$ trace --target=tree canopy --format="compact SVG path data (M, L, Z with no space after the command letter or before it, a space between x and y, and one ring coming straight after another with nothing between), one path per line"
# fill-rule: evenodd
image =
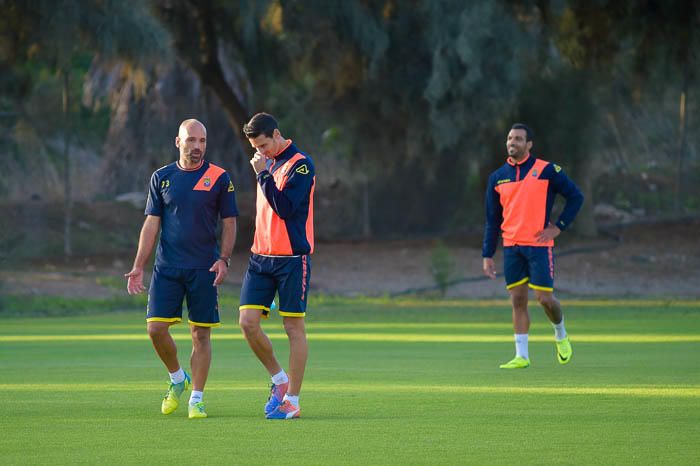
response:
M698 108L697 84L700 7L691 0L658 1L508 0L469 2L453 0L278 0L224 1L152 0L148 2L82 0L54 2L2 1L6 14L0 21L0 124L9 130L1 133L18 167L39 159L31 148L44 145L62 131L57 73L70 68L75 99L72 110L77 145L95 153L103 174L109 174L114 193L142 185L142 176L168 157L169 128L195 112L216 129L218 155L245 189L252 188L240 126L255 112L264 110L277 115L284 131L317 159L320 195L325 195L334 228L328 236L393 235L460 232L481 227L483 190L488 173L503 162L505 135L512 122L524 121L536 130L535 153L564 166L586 194L587 204L576 225L583 234L595 234L594 207L604 203L640 216L699 212L700 206L698 134L692 131ZM23 191L4 176L0 190L15 197Z

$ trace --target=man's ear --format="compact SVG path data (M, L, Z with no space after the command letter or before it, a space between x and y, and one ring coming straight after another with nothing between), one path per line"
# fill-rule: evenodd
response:
M528 141L526 146L527 146L528 153L532 148L533 146L533 141Z
M180 144L180 140L179 136L176 136L175 141L175 145L179 150Z
M281 134L278 128L275 128L273 131L273 138L281 138Z

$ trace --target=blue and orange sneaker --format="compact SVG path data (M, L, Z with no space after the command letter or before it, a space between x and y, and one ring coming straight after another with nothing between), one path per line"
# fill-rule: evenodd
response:
M267 419L280 420L296 419L300 417L300 407L293 405L289 400L284 400L276 409L266 416Z
M289 384L288 382L281 384L272 384L270 390L270 394L267 402L264 408L264 412L266 416L267 416L278 408L282 404L284 396L288 390Z

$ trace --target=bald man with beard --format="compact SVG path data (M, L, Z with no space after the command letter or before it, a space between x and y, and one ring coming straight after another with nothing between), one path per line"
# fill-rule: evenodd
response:
M211 329L220 325L217 288L226 277L235 240L237 209L233 182L224 169L204 160L208 135L203 124L194 118L181 122L175 144L179 151L179 159L155 171L151 177L145 213L146 218L140 234L138 249L132 270L125 275L129 294L137 294L146 291L143 282L143 270L150 257L160 233L153 272L148 290L147 331L156 352L169 372L170 378L168 389L161 405L161 414L168 415L176 410L183 392L192 387L188 410L189 419L207 418L202 399L211 361ZM184 371L179 362L175 343L169 331L170 326L182 321L183 299L187 299L188 319L193 346L190 362L191 376ZM220 249L217 243L216 232L219 218L223 224Z

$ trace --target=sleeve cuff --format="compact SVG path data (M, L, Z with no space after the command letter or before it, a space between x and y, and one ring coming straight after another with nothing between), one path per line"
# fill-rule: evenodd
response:
M557 227L562 231L564 231L568 225L566 225L560 218L555 224L556 228Z
M256 175L259 183L263 183L265 181L271 176L270 172L266 169L265 169L261 171Z

